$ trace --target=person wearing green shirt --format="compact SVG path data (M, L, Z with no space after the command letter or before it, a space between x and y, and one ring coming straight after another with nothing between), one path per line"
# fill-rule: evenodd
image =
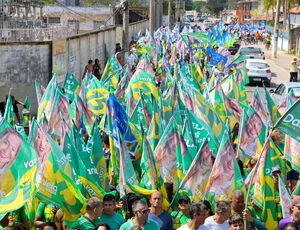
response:
M150 210L147 204L147 203L142 200L138 200L133 203L132 208L134 215L134 217L133 218L129 220L120 227L120 230L131 230L134 226L139 227L143 229L144 230L160 230L159 224L156 222L152 220L148 219L148 217Z
M86 212L84 215L77 219L75 223L72 227L73 228L77 228L83 230L93 230L97 227L96 226L100 224L100 217L102 213L103 207L102 201L99 198L95 197L91 197L88 201L87 207L86 208Z
M258 219L256 219L251 215L250 210L248 210L245 206L244 194L242 190L236 190L233 192L231 206L231 212L233 216L233 214L237 214L239 215L244 219L246 219L246 225L247 229L267 230L263 222L262 222Z
M46 223L53 222L54 224L55 220L55 216L58 209L58 207L51 203L47 204L40 202L38 206L34 222L34 226L38 229L42 229L46 224Z
M171 215L173 219L174 227L174 229L176 229L183 225L187 224L190 219L190 208L191 202L189 197L185 195L178 199L178 206L179 210L175 211L172 212Z
M101 217L100 218L100 222L103 223L108 224L112 230L118 230L125 221L123 217L119 214L115 212L116 208L116 204L115 197L111 194L106 194L103 199L103 213Z

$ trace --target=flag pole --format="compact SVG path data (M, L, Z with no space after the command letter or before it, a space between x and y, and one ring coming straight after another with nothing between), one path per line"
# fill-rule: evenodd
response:
M266 144L270 137L270 134L269 134L265 141L264 145L257 162L255 166L252 170L254 170L254 171L251 176L249 183L249 186L246 197L245 209L247 209L248 205L248 203L250 192L250 188L251 186L258 167L263 151L264 152L266 145ZM247 226L246 225L247 221L248 220L244 219L244 230L247 230Z

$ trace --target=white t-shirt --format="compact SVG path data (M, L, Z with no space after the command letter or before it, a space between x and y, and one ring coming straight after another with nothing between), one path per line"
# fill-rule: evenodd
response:
M185 225L184 225L177 229L178 230L191 230L186 223ZM205 227L207 226L201 225L200 225L197 230L209 230L209 228Z
M218 224L213 218L213 216L209 216L211 217L206 218L204 224L207 227L212 230L228 230L229 228L229 223L227 219L223 224Z

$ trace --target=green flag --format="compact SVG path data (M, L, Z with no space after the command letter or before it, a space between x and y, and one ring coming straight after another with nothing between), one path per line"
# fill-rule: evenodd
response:
M65 79L64 86L63 86L65 94L69 99L71 101L75 100L74 99L74 95L79 91L79 84L77 80L74 75L68 72L66 75Z
M300 141L300 100L298 99L294 104L294 105L290 107L290 109L285 112L285 113L275 125L274 128L276 128L287 135L299 141Z
M272 161L272 158L277 157L276 147L271 139L272 138L268 138L264 146L261 157L257 163L257 167L256 172L253 179L254 185L254 193L253 197L254 201L262 210L262 214L261 218L265 223L267 229L278 229L278 224L277 219L275 199L275 188L274 181L272 177L272 167L277 165Z
M281 116L281 115L278 110L278 106L276 106L270 94L267 90L265 86L264 85L264 90L267 103L267 106L271 121L272 126L274 126L278 120Z
M2 120L0 124L0 150L1 154L0 167L0 197L1 195L0 204L0 217L5 215L8 212L16 210L23 206L34 194L35 190L36 175L37 169L37 152L25 141L22 138L9 124L6 120Z
M12 125L14 125L14 114L12 100L11 94L11 90L10 90L8 95L5 108L4 119L5 120Z

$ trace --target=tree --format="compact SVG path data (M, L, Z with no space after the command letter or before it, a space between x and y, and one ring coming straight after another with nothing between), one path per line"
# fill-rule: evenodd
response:
M185 9L186 11L190 11L195 9L195 7L192 0L186 0L185 3Z

